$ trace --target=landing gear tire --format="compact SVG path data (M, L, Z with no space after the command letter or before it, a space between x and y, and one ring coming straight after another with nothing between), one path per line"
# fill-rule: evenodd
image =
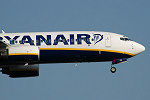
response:
M115 67L111 67L111 70L109 70L113 73L115 73L116 72L116 68Z

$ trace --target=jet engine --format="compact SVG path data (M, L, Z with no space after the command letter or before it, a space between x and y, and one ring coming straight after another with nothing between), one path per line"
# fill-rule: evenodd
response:
M10 75L8 76L12 78L27 77L32 77L39 76L39 65L37 64L33 65L29 65L25 66L23 65L18 66L17 64L17 66L13 66L3 67L1 71L4 75L5 74Z

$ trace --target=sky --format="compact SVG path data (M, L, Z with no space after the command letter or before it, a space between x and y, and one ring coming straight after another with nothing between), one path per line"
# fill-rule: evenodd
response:
M129 37L133 40L145 46L146 47L146 51L130 59L126 63L120 64L115 65L118 71L114 74L110 73L111 62L83 63L79 63L76 68L74 63L60 64L40 64L40 77L24 78L20 78L14 79L10 78L6 75L0 74L0 100L40 100L44 99L49 100L112 100L149 100L150 96L150 52L150 43L149 39L150 35L150 0L0 0L0 30L4 29L3 30L8 33L15 32L40 32L63 31L99 31L112 32L124 35Z

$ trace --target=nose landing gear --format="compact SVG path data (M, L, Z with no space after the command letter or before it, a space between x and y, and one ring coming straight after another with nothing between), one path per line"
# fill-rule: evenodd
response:
M116 71L116 67L115 69L114 64L112 64L111 67L110 71L113 73L117 72Z
M112 61L112 63L110 71L113 73L117 72L116 71L116 67L115 69L114 64L117 64L122 63L127 61L127 58L123 58L121 59L116 59Z

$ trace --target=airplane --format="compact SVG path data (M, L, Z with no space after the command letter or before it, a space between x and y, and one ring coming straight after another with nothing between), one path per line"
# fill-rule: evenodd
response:
M115 73L117 69L113 66L116 64L122 63L127 61L127 59L135 56L145 51L145 47L142 45L134 41L123 35L118 34L110 32L90 31L75 31L53 32L37 32L5 33L2 29L2 33L0 35L0 66L2 74L6 74L10 76L11 78L32 77L39 76L39 64L52 63L71 63L92 62L101 62L112 61L110 72Z

